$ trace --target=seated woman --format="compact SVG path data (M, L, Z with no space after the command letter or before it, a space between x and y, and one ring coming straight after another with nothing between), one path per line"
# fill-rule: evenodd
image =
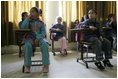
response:
M115 17L115 15L113 14L109 14L107 24L106 22L106 27L111 27L113 29L108 32L108 33L111 38L112 36L113 42L112 44L113 48L112 46L113 50L117 51L117 23Z
M67 55L67 47L65 33L65 28L63 24L62 23L62 17L57 17L56 20L57 20L57 24L55 24L50 28L50 32L51 30L55 30L59 32L55 33L54 39L57 40L59 40L60 45L62 53L62 54Z
M85 38L84 38L86 41L94 43L95 47L96 60L95 64L100 70L104 70L106 68L104 67L105 66L109 66L107 67L112 67L114 66L110 63L109 59L113 58L112 57L111 49L111 45L110 41L105 38L103 38L103 32L99 22L96 20L97 16L97 12L95 10L91 9L91 11L90 9L88 13L89 19L85 21L84 26L83 24L82 28L89 28L92 30L90 31L84 32ZM104 52L105 58L103 56L102 49L105 53ZM101 61L103 61L104 65L102 65Z

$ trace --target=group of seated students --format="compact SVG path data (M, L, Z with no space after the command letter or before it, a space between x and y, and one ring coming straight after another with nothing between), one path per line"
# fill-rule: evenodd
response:
M30 12L29 16L27 12L23 12L22 15L22 20L19 24L20 29L29 29L33 30L31 32L24 35L23 42L24 43L23 48L25 55L24 54L25 62L24 60L25 71L23 72L28 73L30 73L31 63L31 57L33 53L34 48L34 44L37 43L40 48L42 54L42 58L43 70L41 70L45 73L48 73L49 71L49 66L50 62L49 57L49 50L48 52L49 45L48 41L46 39L46 26L42 20L38 17L42 15L42 10L36 7L32 7L30 10ZM88 13L88 18L86 15L83 19L82 22L77 24L76 27L77 29L77 25L80 24L82 28L90 28L93 30L89 32L85 32L85 37L84 39L89 42L93 42L95 44L95 48L96 60L95 64L98 68L102 70L106 68L103 67L105 66L112 67L114 66L110 63L109 59L113 58L112 57L110 41L109 41L105 38L103 38L103 32L100 26L100 23L96 20L97 14L97 12L95 10L91 9ZM54 30L59 31L55 34L55 38L53 39L59 40L60 44L61 50L64 54L66 52L67 48L65 33L65 27L62 23L62 17L56 17L57 23L53 25L50 29L50 30ZM107 21L110 23L106 24L110 27L112 27L112 25L111 21ZM105 58L103 57L102 48L105 53ZM104 66L101 63L102 60L104 64Z
M113 48L111 48L111 42L107 39L104 37L104 34L102 28L100 24L101 23L97 21L97 13L94 9L90 9L92 10L89 10L88 15L86 15L83 17L82 18L81 22L73 28L77 29L82 28L89 28L92 30L90 31L85 31L84 34L84 38L82 38L80 37L81 40L85 39L84 40L84 41L93 43L95 46L96 61L95 64L100 70L104 70L106 68L103 66L113 67L112 63L111 65L109 58L110 59L112 58L112 54L111 50L114 49L116 52L117 50L117 23L115 19L115 15L114 14L110 14L108 17L108 20L106 24L106 27L110 27L113 29L108 32L111 37L112 37L113 41ZM101 61L103 62L104 66L102 65ZM76 39L77 37L77 33L75 37ZM102 52L103 50L104 52L104 53ZM77 39L76 40L77 42Z

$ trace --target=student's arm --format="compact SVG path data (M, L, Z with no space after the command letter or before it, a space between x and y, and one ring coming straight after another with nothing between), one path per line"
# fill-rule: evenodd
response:
M56 28L54 24L49 30L52 31L50 30L55 30Z
M84 22L81 26L81 28L89 28L89 25L88 20Z
M40 33L39 34L36 30L35 32L36 36L36 39L41 40L44 38L45 38L46 34L46 25L44 24L42 24L39 29Z
M21 27L21 29L28 29L29 27L29 22L30 20L31 19L27 18L22 22Z
M111 26L110 22L107 22L106 25L106 27L110 27Z

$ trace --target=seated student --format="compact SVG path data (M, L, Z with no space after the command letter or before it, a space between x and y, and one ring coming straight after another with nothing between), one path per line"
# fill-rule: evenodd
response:
M109 31L108 34L112 37L113 41L113 45L111 46L113 46L113 50L117 51L117 23L115 19L115 15L113 14L109 14L107 24L106 22L106 27L111 27L113 29Z
M112 67L114 66L110 63L109 59L111 59L112 58L111 47L110 41L105 38L103 38L103 32L99 22L96 20L97 16L97 12L95 10L91 9L91 11L90 9L88 13L89 19L85 21L84 25L81 27L86 28L91 28L91 31L88 32L88 31L83 34L85 35L84 38L85 36L84 40L90 42L94 43L95 47L96 60L95 64L100 70L104 70L105 68L103 67L105 66ZM105 58L103 57L102 48L103 50L105 53L104 52ZM101 60L102 62L103 60L104 66L101 64Z
M27 12L23 12L21 15L22 17L22 21L19 22L19 28L21 28L21 25L24 20L28 17L28 13Z
M88 18L89 19L88 15L84 15L81 19L80 23L77 24L75 28L75 29L80 28L81 28L81 27L85 22Z
M43 21L41 21L39 17L42 13L42 10L36 7L32 7L30 10L30 15L23 21L21 25L21 29L30 29L33 31L29 33L25 38L24 50L25 54L25 59L24 64L25 68L25 72L28 73L30 72L31 62L31 57L33 52L33 48L34 42L38 44L40 48L42 55L42 56L43 72L45 73L49 72L49 63L50 65L49 58L49 50L48 52L49 45L45 37L46 35L46 27Z
M88 18L89 19L88 15L84 15L81 20L81 22L73 29L77 29L81 28L81 27L85 22ZM81 40L80 41L84 40L83 39L83 33L79 33L80 34L78 35L79 34L77 33L75 33L75 41ZM79 36L79 40L78 37L78 36Z
M76 27L79 23L79 21L80 20L76 19L74 24L72 28L72 29Z
M56 20L57 20L57 24L55 24L49 29L51 30L55 30L60 32L55 33L54 39L57 40L59 40L60 45L62 53L65 55L67 55L67 47L65 33L65 28L63 24L62 23L62 17L57 17Z
M24 20L28 17L28 13L26 12L22 12L21 17L22 17L22 21L19 22L19 27L21 30L21 26ZM21 43L22 45L24 42L24 38L19 38L19 40L23 41ZM19 33L24 37L26 35L23 33ZM22 49L22 51L23 51L23 50ZM22 54L23 54L23 53L22 52Z

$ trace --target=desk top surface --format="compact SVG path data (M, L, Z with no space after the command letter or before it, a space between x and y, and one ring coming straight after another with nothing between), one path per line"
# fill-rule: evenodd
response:
M77 29L69 29L72 31L89 31L93 29L90 28L81 28ZM104 30L109 30L113 28L103 27L101 28Z
M20 31L18 32L23 31L31 31L31 29L14 29L14 31Z
M49 31L55 33L53 32L57 33L55 32L60 32L62 31L53 30Z

